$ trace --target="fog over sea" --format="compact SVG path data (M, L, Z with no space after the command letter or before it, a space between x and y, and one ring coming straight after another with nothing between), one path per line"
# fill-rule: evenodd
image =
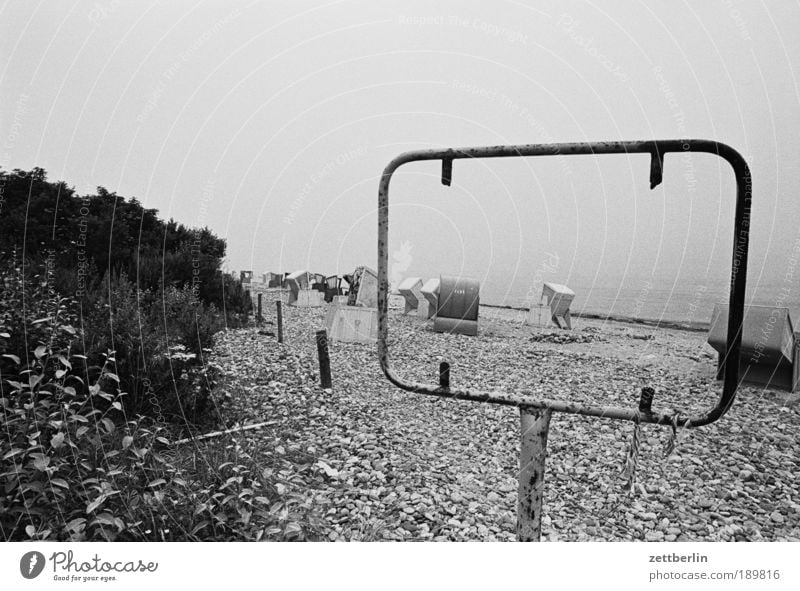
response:
M577 279L567 284L576 294L571 308L573 312L649 320L655 320L700 326L709 324L715 302L727 303L729 298L729 285L724 282L675 282L667 279L643 278L631 278L620 281L613 281L608 278L600 277L593 279ZM800 331L800 289L796 280L790 284L783 281L757 282L753 280L748 286L746 304L785 307L790 309L795 331ZM481 304L526 307L530 304L530 297L534 295L534 302L541 294L541 282L538 287L528 288L522 285L513 284L510 290L503 290L492 284L482 284L481 289ZM560 282L558 278L548 279L556 283Z

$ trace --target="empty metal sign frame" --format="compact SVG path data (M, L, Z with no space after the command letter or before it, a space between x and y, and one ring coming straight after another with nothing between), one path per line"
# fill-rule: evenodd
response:
M731 165L736 181L736 197L727 338L722 392L716 404L705 412L688 418L684 423L688 428L707 425L721 418L731 407L737 392L746 280L752 185L749 167L741 155L728 145L715 141L693 140L663 140L509 145L409 151L394 158L385 168L380 181L378 204L378 350L381 367L390 382L407 391L423 394L519 407L521 414L522 439L521 443L517 533L520 540L538 540L540 536L544 467L549 420L553 412L560 412L672 426L678 419L674 412L660 412L651 410L652 389L644 388L638 408L578 404L560 400L536 399L529 395L512 392L483 391L450 387L449 380L438 385L404 381L390 367L388 345L388 295L389 186L392 176L399 167L408 162L438 160L442 163L441 183L450 186L452 179L453 161L463 159L644 153L650 155L650 189L662 182L664 158L667 153L699 152L717 155Z

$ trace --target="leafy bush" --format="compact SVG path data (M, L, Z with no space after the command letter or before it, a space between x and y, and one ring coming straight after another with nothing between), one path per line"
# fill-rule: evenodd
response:
M235 328L243 326L247 324L249 316L253 311L253 301L249 293L244 287L239 279L227 274L220 274L219 281L219 288L222 293L222 301L229 328Z
M0 405L0 422L6 435L0 444L2 463L0 470L3 492L0 499L0 528L5 539L81 539L88 536L94 539L109 539L103 532L108 528L120 527L112 513L97 511L107 499L120 493L115 473L109 466L115 455L109 445L109 437L117 431L112 415L121 410L119 398L103 392L97 384L90 386L90 396L83 396L75 388L65 385L64 377L49 380L45 371L51 357L63 357L63 352L37 349L35 362L20 371L20 381L7 379ZM71 362L65 357L59 360L66 372ZM111 375L104 371L101 378Z
M88 291L85 299L87 307L81 327L87 336L84 353L93 361L106 350L115 350L115 372L120 381L118 390L128 392L124 409L131 415L144 414L186 426L214 421L210 406L210 393L216 381L218 371L215 366L203 363L203 356L211 349L214 334L224 327L224 319L213 305L206 308L189 288L169 287L159 294L138 290L124 274L112 278L108 277L95 289Z
M312 512L310 503L287 497L282 484L272 485L267 479L271 472L261 471L237 445L223 450L224 461L214 468L205 457L182 458L184 465L169 461L164 428L141 418L116 426L121 415L124 392L109 394L98 385L105 380L117 381L109 370L115 359L109 355L97 382L89 386L89 396L81 396L76 389L64 385L65 377L49 380L43 370L54 355L68 372L69 360L61 360L63 353L40 349L31 368L20 371L21 381L9 379L0 401L0 427L7 436L0 441L0 534L6 540L135 541L154 540L217 540L304 539L314 534L313 527L301 519Z
M28 171L16 169L10 172L0 171L0 181L3 185L3 214L0 218L0 251L19 250L34 258L52 257L56 289L63 295L81 295L84 277L87 283L98 282L106 271L114 275L126 274L144 291L158 292L168 287L192 287L199 300L224 311L231 323L250 311L250 301L241 297L241 285L231 281L221 270L227 244L207 228L193 229L171 220L159 220L157 210L145 208L136 198L127 199L99 186L95 195L79 196L63 182L48 182L46 171L38 167Z
M209 396L219 377L219 368L203 360L212 347L214 334L225 326L224 316L213 305L207 306L198 301L191 289L170 287L160 293L138 290L125 274L107 278L86 291L82 300L60 297L54 290L51 274L33 275L34 269L29 265L25 277L13 258L0 258L0 265L4 278L4 288L0 295L0 380L19 363L27 366L32 351L41 346L53 350L63 350L83 356L71 373L85 384L98 381L107 351L115 350L115 360L112 369L119 382L101 384L111 393L126 392L123 418L143 414L187 429L217 423L217 414ZM54 366L46 369L52 374L60 368Z
M32 352L44 347L67 351L76 340L78 319L75 301L61 297L53 290L52 275L46 268L42 275L29 273L27 279L23 274L22 264L13 256L8 258L0 257L0 269L3 279L3 288L0 292L0 377L23 361L26 365L30 360ZM50 372L58 371L58 367L49 367Z
M210 395L219 370L204 361L217 330L246 323L253 304L238 280L220 271L226 243L206 229L197 231L157 219L156 213L99 188L96 196L78 197L62 183L48 183L44 169L3 173L5 203L0 225L0 435L0 535L7 540L209 540L308 539L317 535L312 508L268 467L257 465L239 445L177 448L169 444L177 430L215 420ZM29 254L25 261L14 256L18 247ZM102 279L96 269L108 269Z
M108 351L94 381L86 381L73 371L88 359L70 350L80 338L80 332L59 346L37 345L26 362L9 353L0 381L0 454L0 534L6 540L136 541L155 540L287 540L315 538L316 532L311 502L288 492L270 468L256 465L251 456L237 444L202 452L191 446L185 450L171 448L166 422L140 417L125 421L124 404L127 393L120 387L121 379L113 370L120 362ZM57 317L49 326L52 333L60 335L64 328ZM4 324L0 329L0 340L5 347L11 335Z

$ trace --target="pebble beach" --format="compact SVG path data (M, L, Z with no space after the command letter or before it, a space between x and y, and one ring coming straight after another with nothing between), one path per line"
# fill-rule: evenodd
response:
M226 376L214 396L226 428L265 422L260 429L225 436L256 454L255 460L279 474L283 484L306 498L317 539L335 541L515 541L519 431L518 409L407 393L391 385L380 370L375 345L330 342L333 389L321 389L314 332L324 327L325 308L284 307L285 343L275 338L275 305L281 290L264 291L264 322L261 326L221 332L210 359ZM705 427L676 431L664 426L643 425L634 486L628 490L622 471L634 428L630 422L554 413L548 441L542 540L549 541L800 541L799 454L799 395L755 386L742 386L731 409L721 420ZM405 379L435 384L440 360L451 363L451 385L490 390L522 392L546 398L635 408L642 386L655 388L654 410L677 409L685 416L713 406L722 388L715 378L716 353L706 342L706 332L576 317L571 331L528 326L519 310L480 307L479 337L434 333L431 322L405 315L394 297L390 306L390 354L392 366Z

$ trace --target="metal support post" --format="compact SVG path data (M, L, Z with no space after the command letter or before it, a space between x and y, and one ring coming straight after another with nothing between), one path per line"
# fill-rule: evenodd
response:
M521 441L518 498L517 533L518 541L540 541L544 486L544 481L547 441L552 409L529 409L524 407L520 409L521 429Z

